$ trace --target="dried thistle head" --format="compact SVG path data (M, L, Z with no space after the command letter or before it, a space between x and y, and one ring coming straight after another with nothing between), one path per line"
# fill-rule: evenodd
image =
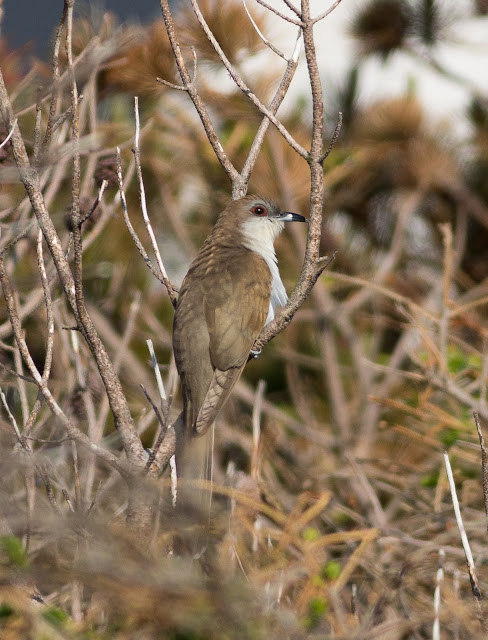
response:
M133 95L144 96L154 96L161 93L161 86L156 82L158 77L174 83L178 82L178 77L170 44L163 21L161 20L155 22L146 29L133 27L125 32L125 46L121 47L111 60L103 76L102 83L105 89L123 91Z
M386 57L403 46L406 38L412 26L413 14L409 5L403 0L371 0L358 14L352 25L351 34L358 41L362 55L377 54Z
M236 65L258 52L264 46L254 27L250 21L241 2L234 0L227 0L224 12L222 8L222 3L218 0L204 0L199 3L201 11L209 27L217 41L232 64ZM177 14L176 19L178 31L181 35L181 41L194 46L199 56L205 61L221 63L212 45L198 23L191 7L187 7ZM253 19L261 30L265 31L264 17L262 11L256 11L253 6Z

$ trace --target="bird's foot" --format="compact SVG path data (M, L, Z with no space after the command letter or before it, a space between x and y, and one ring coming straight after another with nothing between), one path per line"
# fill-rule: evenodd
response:
M261 353L262 351L262 349L260 349L256 351L252 350L250 352L251 357L255 359L257 359Z

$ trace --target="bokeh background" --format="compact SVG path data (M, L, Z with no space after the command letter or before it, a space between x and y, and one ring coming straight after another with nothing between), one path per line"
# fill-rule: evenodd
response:
M441 455L448 452L483 594L487 587L486 527L480 453L473 412L478 412L483 427L488 420L487 394L488 206L487 2L450 3L432 0L371 0L352 4L345 0L317 29L317 48L323 80L328 141L342 112L341 136L324 164L325 198L322 253L337 256L289 327L247 369L216 428L214 474L218 486L208 562L199 564L167 555L184 524L172 515L168 488L162 489L162 512L153 552L136 548L124 533L125 487L119 478L64 441L60 426L45 409L35 425L33 447L44 472L36 475L14 449L11 423L4 411L0 416L2 444L2 564L5 606L0 621L10 638L30 637L105 638L431 638L434 619L434 596L440 560L443 567L440 625L443 638L477 638L487 615L474 603ZM114 148L121 146L131 221L144 239L131 147L134 135L133 97L139 96L141 113L141 154L148 207L168 274L177 285L229 196L230 184L212 152L187 96L156 83L156 77L179 82L158 7L129 11L140 23L129 20L121 13L80 7L75 28L76 77L81 91L82 207L88 212L103 178L110 182L104 201L85 225L84 282L89 311L117 366L145 445L152 445L158 426L138 385L157 395L144 340L151 337L176 410L179 405L177 382L170 374L172 308L163 289L147 270L124 226L115 184ZM198 85L231 160L241 167L261 119L259 113L231 83L185 2L173 3L179 37L189 60L191 45L198 53ZM98 374L87 350L65 331L73 322L54 283L56 335L51 388L72 419L106 447L120 449ZM1 66L25 138L31 150L37 90L49 92L50 67L45 47L49 29L39 36L14 25L20 4L5 1ZM285 64L260 41L240 2L204 0L201 8L228 57L264 101L270 101ZM309 169L274 129L269 131L249 188L275 198L288 209L308 214ZM45 318L35 256L35 227L8 250L8 268L16 288L29 346L41 367L45 354ZM64 241L69 242L70 170L70 123L60 125L42 168L46 203ZM0 151L2 247L28 227L32 213L16 175L10 146ZM10 410L21 426L37 393L10 373L21 370L4 307L0 307L0 380ZM304 61L281 112L284 124L305 147L310 137L310 99ZM300 272L305 240L303 227L290 229L276 242L281 274L290 292ZM293 28L251 1L248 5L262 32L289 54L294 44ZM247 503L223 496L236 488L249 497ZM37 593L44 603L34 610L26 594Z

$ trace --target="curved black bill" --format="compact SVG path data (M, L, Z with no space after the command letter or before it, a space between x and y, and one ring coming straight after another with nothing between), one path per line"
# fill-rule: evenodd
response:
M303 222L308 223L308 220L303 216L299 214L290 212L281 212L276 218L281 221L286 222Z

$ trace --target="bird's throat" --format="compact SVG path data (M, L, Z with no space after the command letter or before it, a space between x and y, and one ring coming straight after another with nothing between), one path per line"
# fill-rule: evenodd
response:
M265 220L256 218L248 220L241 225L242 243L244 247L260 255L265 261L271 273L272 280L270 303L265 325L272 321L275 315L275 309L279 306L285 306L288 300L285 288L281 279L278 267L276 254L274 248L274 241L284 227L284 223L276 220Z

